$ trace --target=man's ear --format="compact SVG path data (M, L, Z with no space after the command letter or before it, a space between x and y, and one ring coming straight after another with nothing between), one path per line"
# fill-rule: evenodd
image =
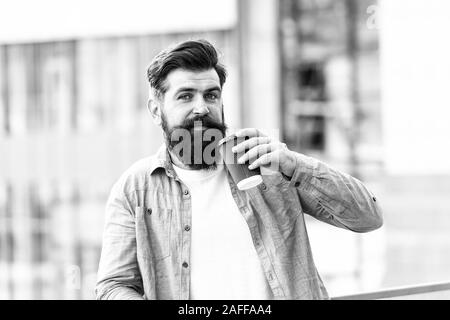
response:
M162 122L161 113L161 107L160 103L153 98L149 98L147 104L147 108L154 122L157 126L161 126Z

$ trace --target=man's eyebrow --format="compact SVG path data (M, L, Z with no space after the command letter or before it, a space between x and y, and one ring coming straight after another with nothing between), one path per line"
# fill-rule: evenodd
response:
M206 92L217 91L221 92L221 88L219 86L216 86L209 88L205 90Z
M177 89L175 93L175 95L179 94L181 92L195 92L199 90L191 87L182 87L178 89ZM221 88L218 86L213 86L215 87L208 88L204 91L206 92L217 91L221 92Z
M175 95L181 92L193 92L197 91L196 89L189 87L182 87L178 89L177 89L175 93Z

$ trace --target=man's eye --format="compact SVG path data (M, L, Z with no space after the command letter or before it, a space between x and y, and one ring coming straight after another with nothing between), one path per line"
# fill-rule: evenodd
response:
M184 101L190 100L192 96L190 95L192 94L185 94L181 95L177 98L180 100L186 100Z
M209 100L214 100L218 99L218 96L215 94L210 94L212 93L208 94L207 93L206 98Z

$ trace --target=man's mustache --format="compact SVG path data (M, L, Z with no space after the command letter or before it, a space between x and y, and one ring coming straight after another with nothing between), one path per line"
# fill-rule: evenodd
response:
M214 119L208 116L197 116L192 118L186 119L179 125L178 126L174 126L173 129L184 129L191 130L195 127L200 125L205 128L213 128L218 129L223 132L226 130L226 126L224 123L217 121Z

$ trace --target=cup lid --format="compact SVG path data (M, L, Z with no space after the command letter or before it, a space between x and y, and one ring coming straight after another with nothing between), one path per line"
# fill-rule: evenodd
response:
M237 183L237 185L238 189L242 191L245 190L255 187L263 182L261 175L257 175L244 179Z

